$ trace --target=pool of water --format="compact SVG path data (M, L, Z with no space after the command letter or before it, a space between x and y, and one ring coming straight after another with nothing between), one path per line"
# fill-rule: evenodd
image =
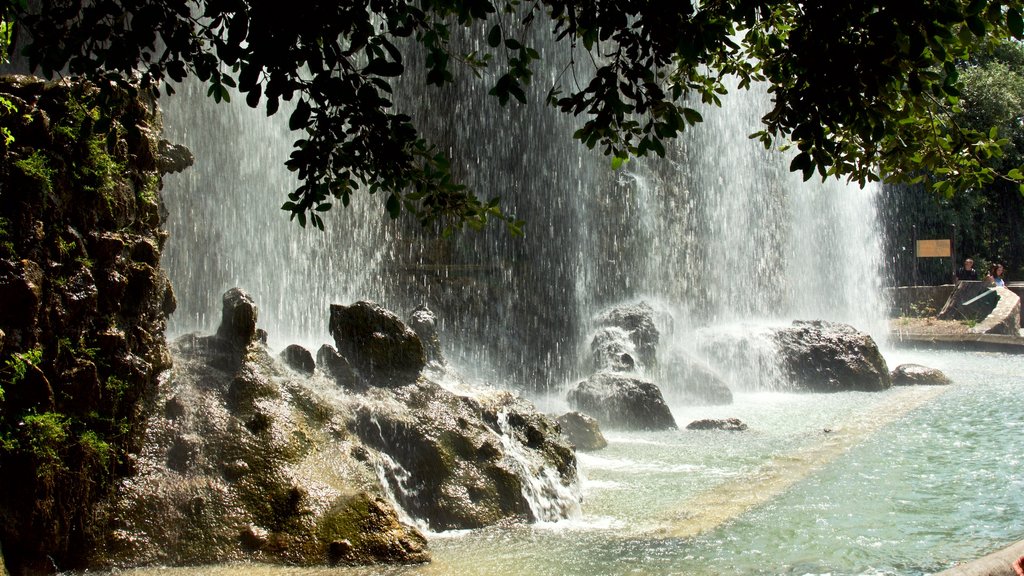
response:
M699 417L738 417L750 426L746 432L686 431L608 434L609 448L579 457L584 499L581 517L552 524L511 526L429 536L435 562L422 567L305 569L249 566L224 566L173 570L175 574L279 573L314 574L535 574L539 575L794 574L929 574L980 556L1024 537L1024 357L992 353L901 352L887 356L891 367L909 360L942 369L954 380L953 386L896 388L880 393L846 393L827 395L768 393L738 394L734 405L708 408L672 407L680 427Z

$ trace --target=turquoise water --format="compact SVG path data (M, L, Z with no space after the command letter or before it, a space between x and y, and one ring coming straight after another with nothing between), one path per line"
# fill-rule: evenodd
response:
M744 433L678 431L655 433L611 433L607 449L580 457L584 499L582 518L538 526L510 526L451 534L433 534L430 539L435 561L429 566L399 568L315 569L245 566L171 570L174 574L269 573L324 574L530 574L544 575L789 574L928 574L980 556L1024 537L1024 356L975 353L905 352L888 356L891 367L909 360L943 369L955 382L946 388L900 388L881 393L810 395L770 393L738 395L735 405L709 408L672 408L681 427L694 418L737 416L750 427Z

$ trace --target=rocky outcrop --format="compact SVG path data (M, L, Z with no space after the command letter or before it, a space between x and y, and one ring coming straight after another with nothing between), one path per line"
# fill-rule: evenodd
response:
M427 362L427 356L419 336L396 315L375 303L362 301L348 306L340 305L330 305L329 331L334 339L338 351L366 382L378 385L404 385L416 380Z
M916 364L902 364L892 371L891 376L892 384L896 386L919 385L948 385L952 383L950 379L940 370Z
M91 547L89 525L91 506L106 496L115 478L130 473L141 442L144 418L156 391L157 377L171 364L163 333L167 316L177 305L169 283L159 266L166 235L161 229L159 125L155 102L139 95L111 88L102 92L86 82L51 82L20 76L0 78L0 94L16 108L0 116L0 124L14 140L0 143L0 327L4 336L0 354L0 531L8 568L14 573L79 568Z
M563 437L575 446L576 450L587 451L595 451L607 447L608 443L601 431L598 422L594 418L579 412L570 412L558 417L556 421L560 428Z
M349 429L350 406L333 402L305 384L310 378L296 375L275 362L248 322L257 316L256 306L243 291L229 291L221 328L214 336L186 335L174 343L176 365L157 396L158 410L149 418L144 449L137 461L138 474L119 483L117 493L99 511L98 539L89 559L90 566L103 568L149 564L173 565L249 561L305 565L318 564L395 562L414 563L429 560L424 536L415 528L402 524L380 486L370 455ZM246 346L240 346L239 334L253 337Z
M866 391L876 391L889 388L891 384L888 368L876 344L871 337L846 324L821 321L794 321L791 327L774 331L773 338L779 350L780 366L786 379L797 389L820 392L833 392L849 390Z
M703 419L694 421L687 425L685 429L692 430L713 430L736 431L742 431L747 430L748 426L740 420L736 418L726 418L724 419Z
M397 496L403 507L411 514L426 521L433 530L476 528L511 519L554 520L565 516L573 501L560 496L576 483L575 456L571 448L560 440L556 425L528 404L505 392L470 397L453 394L435 383L422 381L396 389L370 389L355 416L355 432L368 446L390 456L397 466L391 473L403 476ZM532 487L524 474L546 483L543 493L526 498ZM537 473L544 468L548 468L549 474Z
M90 563L98 567L145 564L191 564L240 561L306 565L317 564L416 563L428 559L425 540L416 528L400 523L394 503L435 530L481 527L512 519L554 520L565 517L577 503L575 453L560 438L555 423L510 393L493 391L470 396L453 393L425 375L406 385L339 387L338 374L346 374L347 359L327 345L319 351L321 371L300 375L277 361L257 338L242 349L222 329L212 336L189 335L174 342L176 365L157 398L160 410L151 417L138 475L121 483L118 494L101 513L107 527Z
M676 429L676 423L658 387L649 381L630 375L606 372L600 372L577 384L567 395L568 402L572 408L592 416L598 420L603 427L621 428L631 430L655 430Z

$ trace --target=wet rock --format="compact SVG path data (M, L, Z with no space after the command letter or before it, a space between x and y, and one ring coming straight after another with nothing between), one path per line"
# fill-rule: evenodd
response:
M636 368L636 361L634 357L637 353L635 344L631 341L631 332L618 327L606 327L596 330L591 342L591 351L593 362L594 371L633 372Z
M194 161L194 157L190 150L184 146L171 143L166 140L161 140L159 143L158 156L156 160L158 170L163 174L180 172L193 165Z
M174 298L165 274L158 268L162 241L158 201L154 201L161 182L143 151L160 130L154 102L143 94L111 89L99 104L97 87L81 81L46 82L4 77L0 79L0 93L25 111L4 120L15 139L4 150L7 169L0 176L0 188L7 194L0 206L5 241L0 243L0 326L5 334L1 363L19 357L26 372L15 386L6 386L0 426L11 430L30 413L45 416L47 412L62 414L71 433L51 447L59 456L55 463L25 444L9 451L12 463L0 476L0 516L6 519L0 532L12 573L35 573L35 567L85 569L92 538L102 532L94 507L109 496L115 479L136 470L145 416L160 406L154 402L159 374L171 363L163 333ZM87 144L90 116L83 123L82 110L97 110L118 127L108 135L103 155ZM87 432L104 441L109 452L101 455ZM26 169L27 164L44 161L46 170Z
M118 498L109 500L99 513L113 529L104 533L91 552L93 566L156 564L188 565L231 562L258 562L308 566L332 563L417 563L429 560L423 536L414 528L403 524L378 489L373 457L360 461L349 455L360 442L347 428L350 416L339 416L307 385L308 381L281 367L264 347L250 347L238 366L226 367L218 363L220 339L189 335L174 342L177 360L174 377L159 392L157 403L165 408L148 417L143 464L138 475L119 484Z
M418 335L391 312L372 302L361 301L349 306L331 305L330 310L329 330L335 341L337 349L366 380L377 385L402 385L416 380L427 361L423 345Z
M418 335L423 346L427 362L440 366L447 364L443 355L441 342L437 330L437 320L435 314L424 305L419 305L411 315L409 321L409 327Z
M0 302L4 302L0 309L0 324L14 326L35 324L43 300L44 273L40 265L31 260L25 259L19 262L0 264Z
M797 389L819 392L833 392L849 390L866 391L884 390L892 385L886 363L873 339L868 335L846 324L823 321L795 321L791 327L777 330L772 335L779 350L781 367L788 379Z
M316 362L324 373L335 380L340 386L349 388L358 386L358 377L348 361L342 356L331 345L325 344L318 350Z
M217 331L217 336L237 347L246 347L253 341L256 333L256 324L258 316L258 310L254 301L247 293L238 288L232 288L223 295L222 302L222 319Z
M703 419L694 421L687 425L685 429L692 430L714 430L737 431L742 431L747 430L748 426L740 420L736 418L726 418L724 419Z
M310 352L298 344L293 344L286 347L280 355L281 359L290 367L298 372L307 375L313 375L316 365Z
M615 307L600 314L595 318L595 325L599 327L617 327L627 332L637 354L635 360L648 369L653 368L657 361L657 348L660 338L660 334L654 322L655 313L653 308L645 302L641 302L634 304Z
M638 378L615 373L600 372L579 383L568 394L567 398L570 406L595 418L604 426L634 430L655 430L676 429L676 424L659 388L654 383Z
M893 370L891 374L892 384L896 386L919 385L948 385L952 383L950 379L940 370L916 364L902 364Z
M556 420L561 430L562 435L579 450L586 451L595 451L606 447L608 443L601 431L597 420L579 412L570 412L559 416Z
M569 492L576 481L576 462L573 450L560 439L555 423L526 403L505 392L472 398L456 395L434 383L421 380L415 384L392 390L397 401L365 402L356 415L356 432L366 445L386 454L398 464L405 479L395 495L406 511L425 520L433 530L476 528L512 519L553 520L566 515L572 499L550 498ZM548 517L537 518L526 497L538 481L546 485L537 498L549 498L543 511ZM518 461L533 470L548 469L549 473L526 478ZM373 391L376 397L388 393L379 389Z

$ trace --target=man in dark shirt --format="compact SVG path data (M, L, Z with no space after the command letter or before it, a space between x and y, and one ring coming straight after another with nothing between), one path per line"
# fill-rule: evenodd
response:
M977 271L973 268L974 260L969 258L965 260L965 261L963 266L956 271L956 279L959 281L978 281L978 276Z

